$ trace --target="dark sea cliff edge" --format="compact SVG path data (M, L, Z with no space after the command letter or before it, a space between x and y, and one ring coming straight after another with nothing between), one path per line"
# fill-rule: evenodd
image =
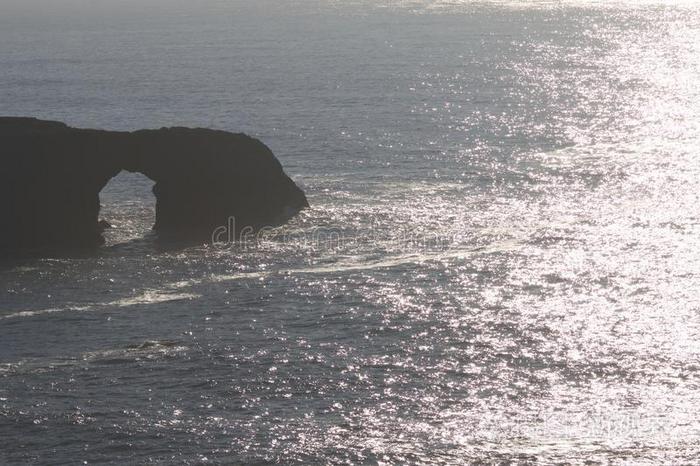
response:
M200 128L195 129L178 127L124 132L72 128L62 123L31 118L0 117L0 215L3 227L0 231L0 253L9 254L28 250L85 247L93 247L103 243L102 231L105 225L99 220L100 205L99 193L109 180L123 170L142 173L155 182L153 189L156 200L156 218L154 229L159 236L206 240L217 227L234 224L237 231L245 227L258 228L282 223L308 205L305 194L284 172L280 163L268 147L258 140L245 135Z

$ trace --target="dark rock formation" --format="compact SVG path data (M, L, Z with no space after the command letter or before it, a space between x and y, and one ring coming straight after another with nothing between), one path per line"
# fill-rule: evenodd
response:
M156 198L156 223L153 227L159 235L206 238L217 226L229 224L228 217L234 217L237 231L246 226L258 228L283 222L308 205L305 195L284 172L278 160L263 143L246 135L206 129L172 128L123 132L71 128L62 123L26 118L0 118L0 251L24 248L98 245L103 242L101 232L105 225L99 223L99 193L109 180L123 170L142 173L155 182L153 190Z

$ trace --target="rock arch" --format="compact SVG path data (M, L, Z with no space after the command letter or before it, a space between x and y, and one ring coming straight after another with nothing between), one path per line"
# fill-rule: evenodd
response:
M155 182L153 189L156 199L156 220L154 228L159 235L206 238L216 227L228 224L229 217L234 217L236 228L257 227L282 223L308 205L304 192L283 172L282 166L267 146L258 140L245 135L207 129L169 128L123 132L72 128L62 123L26 118L0 118L0 216L3 225L0 234L0 249L49 246L91 246L103 243L98 222L99 210L99 193L109 180L123 170L142 173Z

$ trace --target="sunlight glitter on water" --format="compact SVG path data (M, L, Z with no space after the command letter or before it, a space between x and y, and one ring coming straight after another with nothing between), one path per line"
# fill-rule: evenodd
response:
M129 87L143 60L117 56L84 54L94 76L108 73L133 113L97 115L104 126L158 126L179 118L260 133L307 192L313 206L280 230L283 236L247 248L240 245L161 250L151 237L136 238L151 227L152 211L126 209L152 200L144 181L108 188L102 201L126 229L115 229L104 254L89 258L42 261L2 272L3 319L0 324L0 433L12 446L30 438L38 451L53 451L56 441L65 446L65 459L103 460L114 454L135 462L309 463L462 464L467 462L693 464L698 454L700 253L697 195L700 190L700 11L689 2L420 2L350 2L298 2L296 11L274 11L277 23L265 23L259 6L215 2L216 15L193 9L178 17L178 36L160 42L156 33L139 36L141 55L173 52L178 66L160 60L158 91L176 96L171 109L153 110L162 99L150 86ZM68 84L42 99L49 115L78 120L82 107ZM58 63L38 60L68 83L80 81ZM35 111L24 97L6 104L16 113ZM39 73L31 64L9 62L11 73ZM343 241L312 241L316 232L338 232ZM10 459L27 459L20 447L6 453ZM206 23L209 41L196 42ZM80 93L97 92L88 81ZM170 25L152 21L149 31ZM20 98L27 89L9 85ZM144 196L129 198L132 187Z

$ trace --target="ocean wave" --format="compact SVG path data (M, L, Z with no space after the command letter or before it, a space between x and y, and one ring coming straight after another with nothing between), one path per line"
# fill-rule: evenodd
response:
M155 290L149 290L137 295L103 303L94 303L86 305L74 306L68 306L60 308L52 308L33 310L18 311L0 317L1 320L32 317L50 315L55 313L78 312L91 312L113 307L122 308L138 305L158 304L160 303L184 300L198 299L201 295L190 293L174 293Z

